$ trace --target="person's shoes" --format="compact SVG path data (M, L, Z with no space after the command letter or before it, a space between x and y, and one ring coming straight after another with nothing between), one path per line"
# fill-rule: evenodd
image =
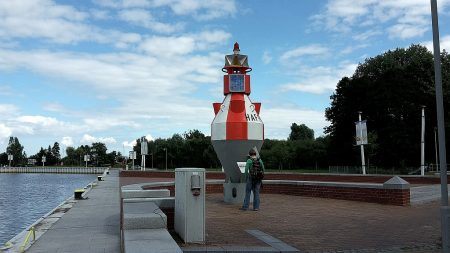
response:
M247 211L249 209L242 207L238 209L242 211Z
M253 211L259 211L259 209L255 208L257 209L253 209Z

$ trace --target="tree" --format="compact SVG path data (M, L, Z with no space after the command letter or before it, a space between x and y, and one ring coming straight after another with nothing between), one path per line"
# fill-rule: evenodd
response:
M55 158L57 162L58 164L61 158L60 151L60 147L58 142L55 142L52 148L51 147L51 152L52 154Z
M313 140L314 138L314 131L308 127L304 124L298 125L295 123L294 122L291 126L291 132L288 138L288 140Z
M24 165L25 163L26 155L23 150L24 150L24 148L20 143L18 138L16 137L12 137L12 135L9 139L8 145L6 151L7 154L13 155L13 158L12 165L18 166L16 165Z
M330 146L329 153L332 163L346 165L352 164L356 165L360 163L359 149L354 147L355 123L358 119L358 111L362 111L363 117L367 122L369 136L374 136L376 148L372 148L371 163L386 167L418 167L420 163L421 108L423 104L427 108L426 126L426 143L433 143L433 129L436 123L433 56L425 47L418 45L413 45L406 49L396 49L366 60L358 66L352 77L344 77L338 82L335 92L331 97L332 101L330 107L326 109L325 115L331 124L324 131L330 134ZM442 53L443 65L444 94L449 94L450 60L448 53ZM434 145L426 145L426 157L432 157ZM448 99L443 107L448 108L450 104ZM448 112L447 110L446 120L448 130Z

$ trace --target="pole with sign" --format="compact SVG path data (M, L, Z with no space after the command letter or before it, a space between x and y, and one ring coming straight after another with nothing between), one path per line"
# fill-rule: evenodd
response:
M361 151L362 172L364 176L366 173L365 159L364 152L364 145L368 144L367 134L367 130L366 121L362 121L362 117L361 116L362 112L360 110L359 113L359 121L355 122L356 130L356 145L359 145L361 150Z
M134 161L136 158L136 151L130 151L129 154L130 159L132 159L132 170L134 170Z
M8 155L9 167L11 167L11 163L13 160L13 155L11 154Z
M146 155L148 155L148 146L147 141L144 136L143 138L142 136L141 141L141 153L142 157L141 164L141 170L144 170L145 172L146 162Z
M46 156L42 156L42 165L44 168L46 160Z
M90 162L90 155L86 155L88 154L84 155L84 160L86 165L86 169L88 165L87 166L88 162L89 160Z

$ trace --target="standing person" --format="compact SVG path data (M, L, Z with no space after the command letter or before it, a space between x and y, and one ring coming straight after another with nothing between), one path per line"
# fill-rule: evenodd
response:
M246 188L245 197L243 205L240 209L243 210L248 210L249 206L251 192L253 191L253 197L254 195L253 204L253 210L258 212L260 203L260 199L259 195L260 189L264 175L264 165L262 160L257 155L255 150L251 149L249 153L250 158L247 160L245 170L246 184Z

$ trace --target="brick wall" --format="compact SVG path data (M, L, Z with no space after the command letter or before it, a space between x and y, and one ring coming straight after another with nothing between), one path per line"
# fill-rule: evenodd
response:
M271 173L266 173L265 179L270 180L285 180L308 181L344 182L378 183L383 183L394 176L388 175L351 175L315 174L285 173L279 173L273 172ZM157 178L174 178L174 171L127 171L123 170L119 172L121 177L134 177ZM424 177L418 176L400 176L405 180L411 184L440 184L440 177L428 176ZM206 179L225 179L225 174L222 172L206 172ZM450 183L450 175L448 179Z
M281 194L301 196L327 198L355 201L359 201L391 205L406 206L410 205L410 189L393 189L371 188L349 187L324 186L314 185L279 184L269 184L265 183L261 190L261 194ZM206 184L206 193L223 193L223 184ZM171 196L174 196L174 186L168 186L164 187L150 187L146 189L169 189L171 193Z

